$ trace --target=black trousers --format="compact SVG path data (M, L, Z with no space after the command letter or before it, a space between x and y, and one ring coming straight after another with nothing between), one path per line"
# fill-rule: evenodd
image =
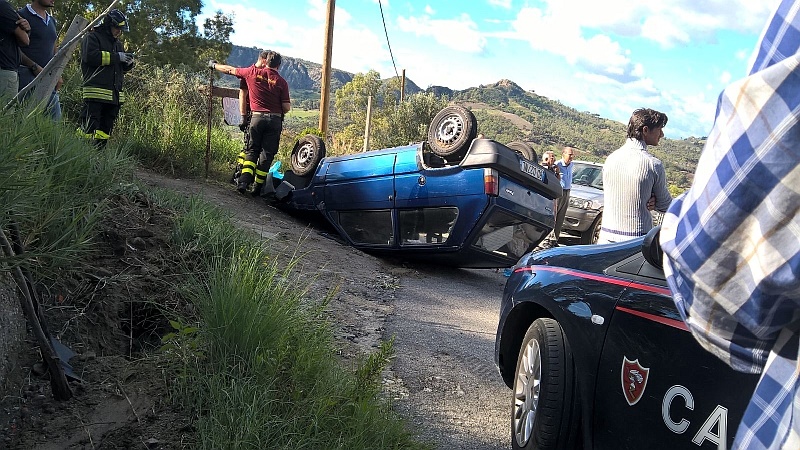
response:
M558 241L562 227L564 222L567 209L569 205L570 191L569 189L565 189L562 196L558 199L556 216L555 225L553 232L556 241Z
M279 149L280 138L282 129L282 117L278 115L265 115L253 113L249 129L249 141L245 150L246 155L238 185L249 185L254 181L258 184L263 184L269 169Z
M84 100L84 104L80 116L80 122L82 125L84 134L88 137L94 139L95 144L101 147L107 143L112 131L120 110L120 105L89 100Z

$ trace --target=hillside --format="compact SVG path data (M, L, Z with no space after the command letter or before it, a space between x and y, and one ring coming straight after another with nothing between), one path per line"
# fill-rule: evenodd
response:
M601 117L597 114L587 111L579 111L560 102L525 90L511 80L504 79L494 83L455 91L443 86L430 86L423 90L410 79L406 79L406 96L422 92L444 97L452 102L462 104L474 112L478 120L480 132L500 142L523 140L532 143L539 153L546 148L557 149L566 145L576 148L578 159L602 162L608 154L620 146L624 140L627 124ZM688 187L705 140L693 137L679 140L665 139L651 151L665 163L669 182L681 188ZM322 65L304 60L283 55L283 63L280 71L289 84L296 109L314 110L319 108ZM252 64L257 58L260 48L234 46L227 63L240 67ZM352 80L354 74L333 68L331 79L331 87L334 92ZM238 85L233 77L226 77L222 83L232 86Z

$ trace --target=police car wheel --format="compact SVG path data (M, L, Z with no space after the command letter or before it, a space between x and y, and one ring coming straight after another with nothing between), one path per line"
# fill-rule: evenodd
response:
M442 157L451 157L447 160L455 159L453 157L463 156L477 135L477 120L471 111L459 106L453 105L444 108L438 112L429 125L427 141L432 152L436 155Z
M326 153L325 145L321 138L315 135L306 135L297 141L291 153L291 166L293 173L300 176L304 176L313 173Z
M541 450L574 448L578 433L577 427L579 411L575 386L575 375L571 351L561 328L557 321L547 318L535 320L525 334L517 361L513 390L513 399L511 415L512 448L527 450L536 449Z

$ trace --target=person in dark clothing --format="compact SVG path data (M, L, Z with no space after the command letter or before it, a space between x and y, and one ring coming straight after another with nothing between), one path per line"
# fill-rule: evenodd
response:
M134 55L125 52L119 37L123 31L128 31L129 27L126 16L119 10L113 8L103 20L101 24L85 35L81 44L81 68L83 79L83 95L84 103L80 118L82 126L81 132L84 137L93 140L98 149L105 146L109 138L121 107L125 100L123 89L123 75L134 67Z
M24 7L19 9L18 14L29 22L31 29L29 46L20 52L20 65L18 69L19 77L19 89L21 90L31 82L43 69L52 58L57 49L56 43L58 35L57 30L57 22L48 10L54 6L54 0L34 0ZM53 120L58 121L61 117L60 101L58 92L63 81L59 79L55 90L51 95L47 107Z
M9 100L15 96L18 90L19 83L17 69L19 65L19 47L28 47L30 40L29 36L30 30L30 25L26 19L20 17L7 0L0 0L0 101L4 102Z
M255 65L245 68L238 68L209 61L209 67L245 80L247 84L251 118L249 129L249 143L247 147L247 154L237 186L237 190L242 193L246 193L251 183L255 182L253 188L256 195L261 191L269 169L278 150L282 128L283 117L291 108L288 84L277 71L281 63L281 54L271 51L264 51L259 55L259 59Z

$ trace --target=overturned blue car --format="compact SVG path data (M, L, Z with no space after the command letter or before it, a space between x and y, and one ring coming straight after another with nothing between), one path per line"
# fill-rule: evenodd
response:
M490 139L476 138L477 123L471 112L458 106L447 106L433 119L425 142L337 157L325 157L324 143L316 136L305 136L297 142L292 153L292 169L268 182L262 196L282 208L291 211L315 211L321 213L347 243L366 252L378 255L392 255L456 267L489 268L509 267L537 244L552 230L554 223L554 200L563 194L556 175L539 165L533 148L521 141L504 145Z

